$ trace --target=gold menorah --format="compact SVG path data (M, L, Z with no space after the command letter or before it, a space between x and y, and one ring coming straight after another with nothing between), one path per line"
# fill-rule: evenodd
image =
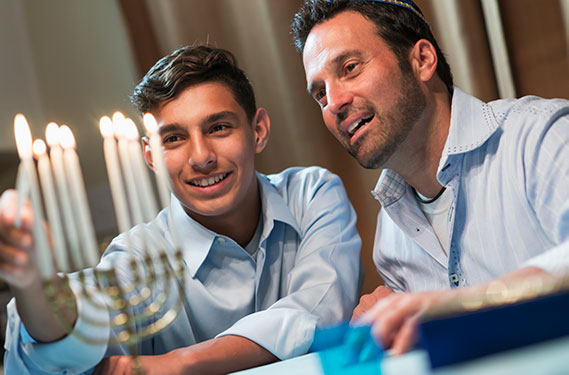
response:
M184 261L169 209L167 220L173 246L165 243L154 219L158 213L154 190L145 165L137 128L133 121L116 112L111 119L105 116L99 122L104 141L105 159L119 232L123 232L127 262L120 267L115 264L101 264L95 268L99 258L99 253L72 131L68 127L50 123L46 129L46 139L50 148L48 156L46 143L41 140L32 141L29 127L23 115L17 115L15 121L16 139L21 160L16 186L19 193L19 213L25 196L31 197L34 214L33 235L45 293L60 323L67 333L89 344L106 346L108 338L101 338L99 332L103 329L112 329L119 344L127 348L134 359L134 368L139 375L144 373L137 359L137 343L156 334L173 322L180 310L184 296ZM150 139L159 198L163 207L169 207L170 191L168 187L165 164L161 154L161 145L156 133L157 126L152 116L145 116L144 120ZM66 313L79 300L89 305L92 316L82 316L84 330L76 330ZM147 224L150 230L141 229L136 254L133 248L133 240L129 231L133 226ZM43 218L44 204L51 236L44 231ZM31 147L37 159L37 172L33 162ZM80 270L70 274L71 269Z

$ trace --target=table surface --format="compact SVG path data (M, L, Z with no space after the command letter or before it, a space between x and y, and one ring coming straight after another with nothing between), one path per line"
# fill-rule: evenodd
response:
M557 375L569 373L569 337L562 338L488 356L471 361L434 370L430 369L428 355L425 351L417 350L398 357L385 357L378 366L380 366L382 375L394 375L398 374L415 375L446 375L513 374L534 374ZM318 353L311 353L299 357L236 373L240 375L257 375L268 374L272 375L291 374L322 375L330 375L324 373ZM346 369L338 369L337 373L351 373ZM365 375L365 373L358 371L358 374Z

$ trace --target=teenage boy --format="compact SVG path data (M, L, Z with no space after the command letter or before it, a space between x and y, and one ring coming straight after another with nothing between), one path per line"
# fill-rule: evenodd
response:
M143 306L147 306L165 290L183 290L182 303L176 319L157 334L137 342L138 363L147 374L226 373L300 355L308 350L317 326L339 322L348 318L358 298L360 281L360 240L355 227L356 217L338 177L321 168L291 168L273 176L255 172L254 157L264 149L269 138L270 122L266 109L256 107L252 86L230 52L203 46L181 48L157 62L135 89L132 100L141 113L150 112L156 117L173 194L170 207L159 213L154 222L170 255L175 251L171 233L172 226L181 240L184 265L184 279L174 279L162 288L156 288ZM72 332L65 332L49 307L32 254L34 249L30 231L32 213L26 210L22 229L14 228L15 192L5 192L0 201L0 275L11 285L16 300L10 304L5 363L8 373L80 373L95 368L97 374L132 373L134 364L128 345L114 345L116 333L108 323L121 311L92 309L84 300L77 282L71 276L76 304L65 313L74 323ZM129 242L139 270L144 274L151 272L144 263L145 239L152 235L151 224L137 226L114 239L103 255L97 270L116 269L120 284L128 285L134 278L127 246ZM152 169L153 161L148 142L144 140L146 161ZM100 343L81 341L80 335L102 339ZM176 297L168 299L166 309L176 305ZM143 322L134 328L140 333L145 327ZM106 324L92 325L94 317ZM182 280L184 289L177 288Z

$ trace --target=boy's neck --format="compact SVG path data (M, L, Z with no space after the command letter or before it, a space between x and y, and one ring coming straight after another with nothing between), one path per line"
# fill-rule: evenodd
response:
M256 177L250 192L247 197L238 208L225 215L212 217L208 216L201 216L197 217L194 214L188 213L191 217L205 227L221 235L227 236L237 242L240 246L245 247L251 240L255 234L261 213L261 201L259 187Z

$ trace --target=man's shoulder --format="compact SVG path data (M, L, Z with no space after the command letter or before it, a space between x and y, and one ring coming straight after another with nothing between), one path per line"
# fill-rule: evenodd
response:
M548 99L532 95L528 95L517 99L501 99L487 103L491 107L499 122L505 125L511 122L521 122L532 123L539 122L546 123L559 117L569 114L569 100L557 98L552 99Z

